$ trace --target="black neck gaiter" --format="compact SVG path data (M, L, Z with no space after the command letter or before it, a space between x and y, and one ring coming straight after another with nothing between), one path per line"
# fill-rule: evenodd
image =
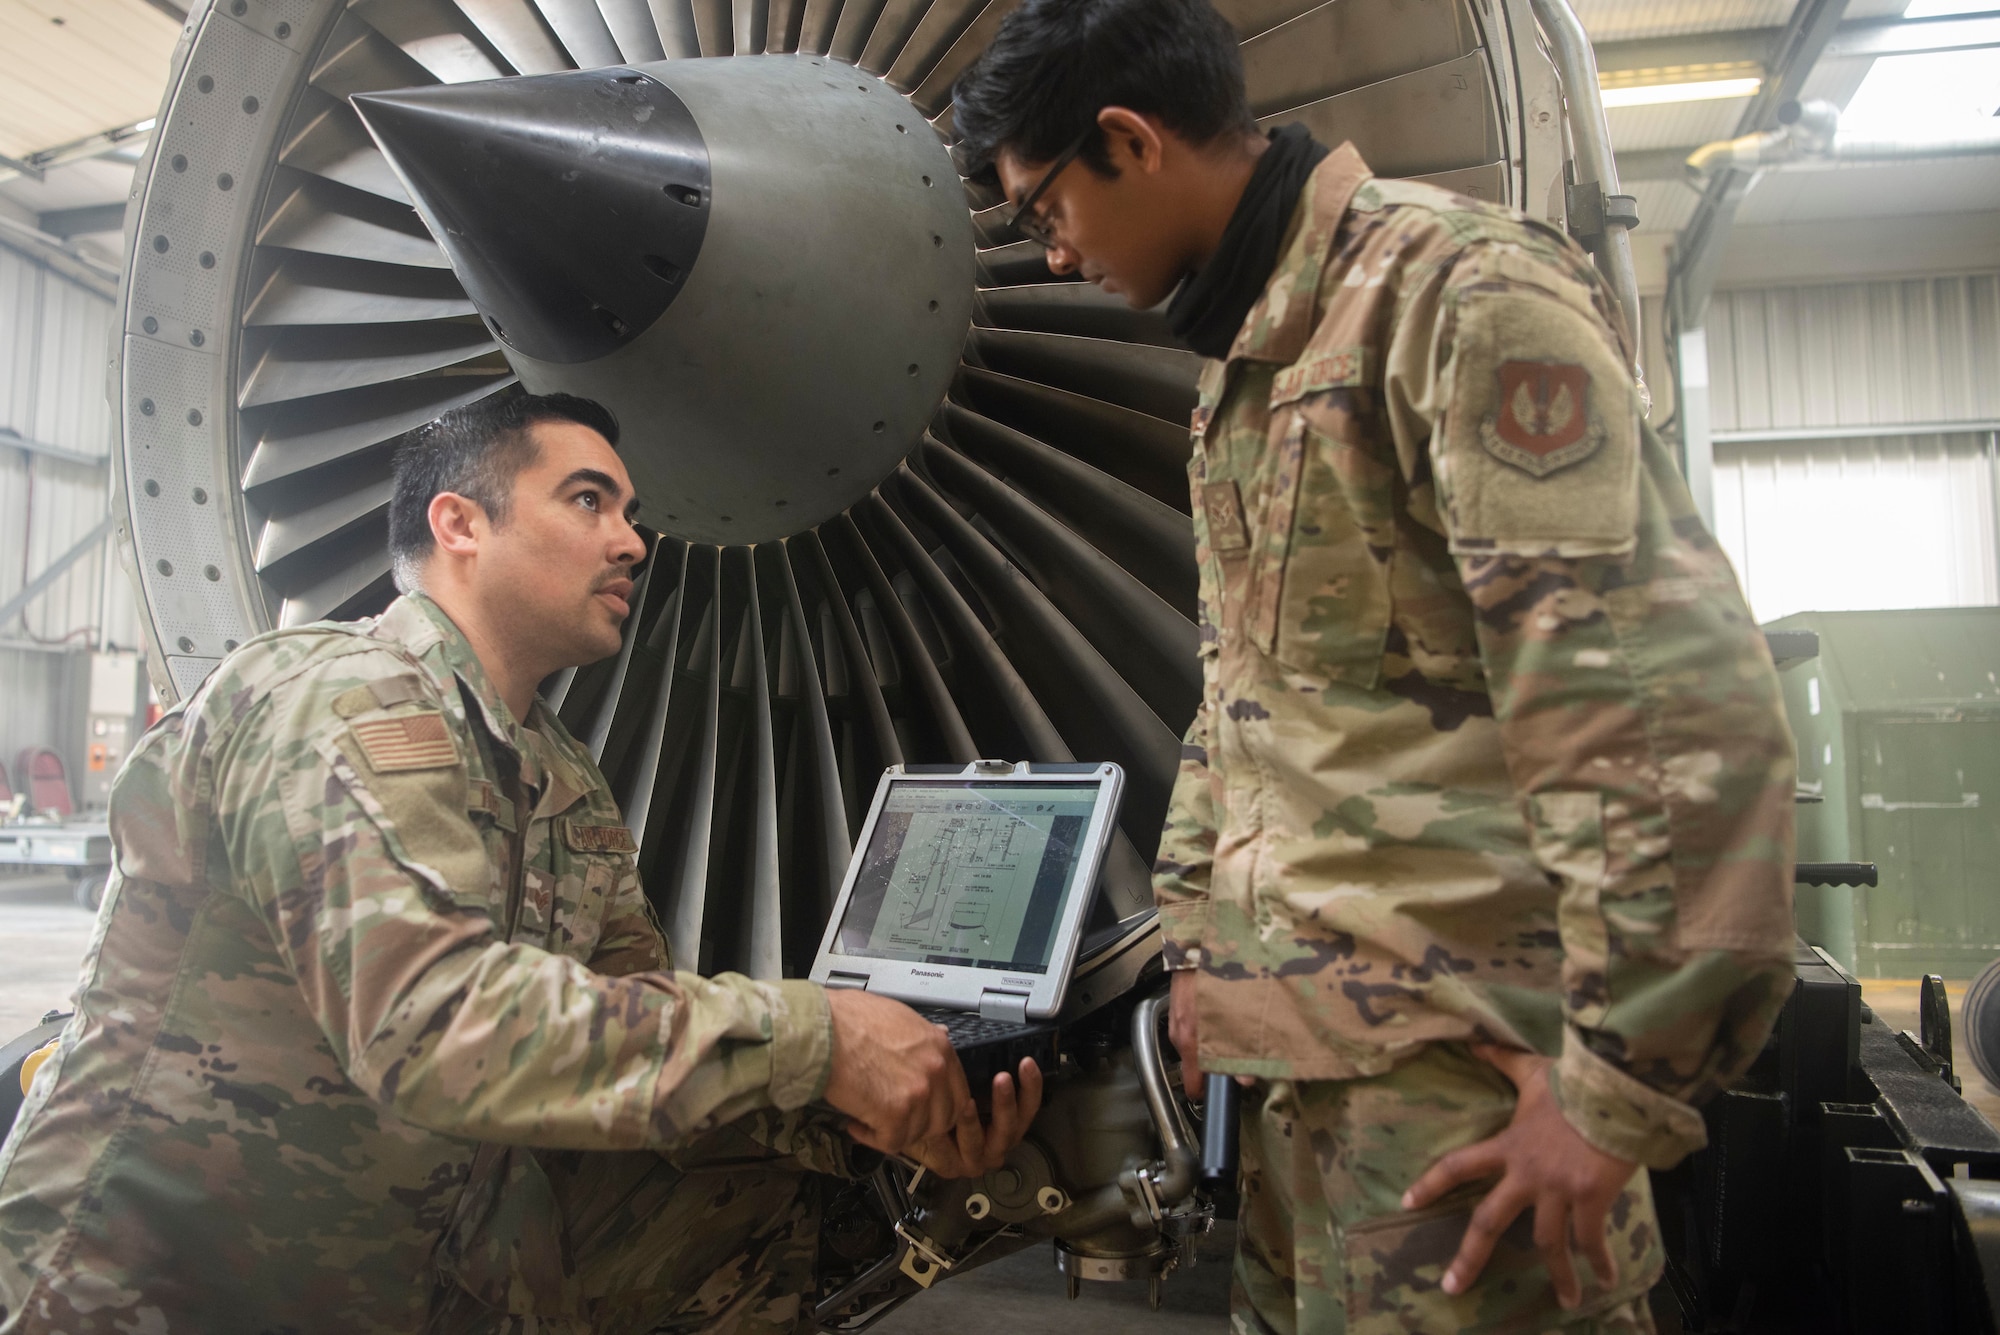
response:
M1305 126L1293 124L1271 133L1270 146L1259 158L1242 197L1208 263L1184 280L1166 308L1167 321L1173 336L1201 356L1213 359L1225 358L1247 314L1262 293L1276 265L1280 247L1306 180L1331 150L1313 140Z

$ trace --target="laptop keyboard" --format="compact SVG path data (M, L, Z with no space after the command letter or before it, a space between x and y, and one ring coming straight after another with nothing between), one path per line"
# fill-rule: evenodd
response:
M917 1007L918 1011L927 1019L946 1028L949 1039L955 1047L975 1044L1019 1033L1030 1027L1019 1022L984 1018L976 1012L959 1011L936 1007Z

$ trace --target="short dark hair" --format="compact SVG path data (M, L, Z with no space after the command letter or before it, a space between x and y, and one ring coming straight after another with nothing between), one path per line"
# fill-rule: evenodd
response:
M1193 143L1204 144L1232 131L1254 130L1237 39L1225 19L1205 0L1027 0L1002 22L993 43L955 83L953 122L968 169L991 182L993 160L1004 147L1029 162L1050 162L1093 125L1097 111L1111 104L1157 116L1168 129ZM1080 156L1102 176L1113 172L1101 131L1088 140Z
M569 421L597 431L615 448L619 439L619 425L609 409L589 399L562 393L535 395L514 388L452 410L406 434L395 449L393 491L389 507L389 548L396 584L404 593L414 590L416 571L435 546L427 515L431 500L441 493L456 493L479 504L496 528L506 523L512 488L519 473L537 460L539 451L527 428L540 422Z

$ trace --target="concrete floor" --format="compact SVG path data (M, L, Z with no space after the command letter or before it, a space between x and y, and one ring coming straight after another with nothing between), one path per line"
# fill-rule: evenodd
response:
M73 903L70 881L61 876L0 875L0 1044L37 1024L49 1009L69 1010L78 981L79 964L89 942L94 916Z
M1085 1284L1080 1299L1070 1302L1048 1246L1039 1245L949 1280L934 1293L923 1295L884 1319L875 1329L890 1335L933 1335L948 1321L956 1335L989 1331L1088 1331L1095 1335L1169 1335L1179 1332L1219 1332L1226 1327L1233 1226L1223 1225L1201 1243L1199 1265L1168 1280L1160 1313L1149 1311L1145 1284ZM47 1009L68 1009L95 918L72 902L69 883L63 877L0 877L0 1043L38 1023ZM1890 1028L1916 1030L1916 981L1868 980L1863 983L1864 998ZM1969 1102L2000 1126L2000 1091L1986 1084L1965 1060L1959 1070ZM1967 983L1946 984L1956 1016Z

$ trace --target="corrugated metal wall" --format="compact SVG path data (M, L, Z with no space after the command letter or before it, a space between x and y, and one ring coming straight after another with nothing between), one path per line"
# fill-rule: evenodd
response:
M0 247L0 604L9 601L36 575L87 536L109 514L108 461L114 423L105 393L112 304L11 251ZM50 745L64 757L76 799L84 799L85 718L90 682L90 649L106 643L140 648L142 628L129 580L106 541L95 551L77 561L0 632L0 762L12 772L19 748ZM13 443L16 438L61 451L59 455Z
M2000 518L1996 511L1995 431L2000 429L2000 273L1976 273L1901 280L1725 291L1714 296L1707 323L1718 536L1736 564L1759 620L1797 612L1985 605L2000 602Z
M1722 445L1715 452L1716 533L1742 578L1756 618L1763 623L1795 612L1988 605L2000 602L2000 563L1996 563L1996 434L1988 432Z
M2000 274L1988 273L1888 281L1717 292L1707 322L1712 424L1718 443L1746 433L1829 428L1905 427L1939 423L2000 424Z
M12 251L0 249L0 430L0 603L10 599L23 585L88 534L108 514L108 458L114 425L105 392L112 320L111 304ZM108 642L132 648L142 643L140 623L126 576L107 545L74 564L28 607L22 620L0 628L0 640ZM84 458L78 461L8 443L12 436Z

